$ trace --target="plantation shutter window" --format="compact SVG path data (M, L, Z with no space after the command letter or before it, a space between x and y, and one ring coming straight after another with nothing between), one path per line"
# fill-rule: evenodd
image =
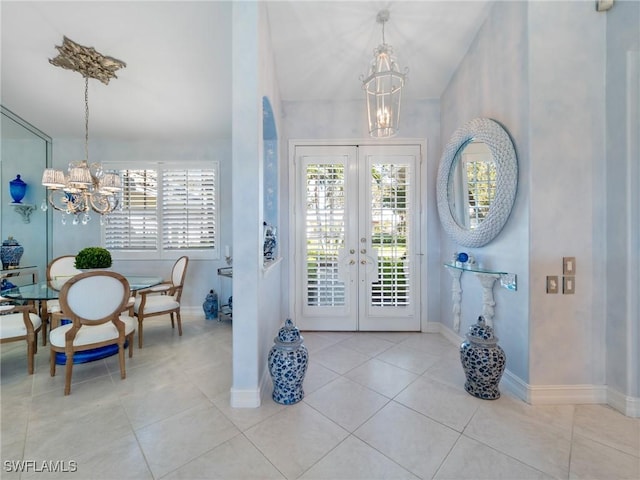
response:
M189 249L214 248L216 244L216 201L215 190L216 178L215 171L211 169L194 169L184 170L172 169L163 171L162 182L163 199L162 206L162 246L164 250L179 249Z
M108 223L105 230L105 244L107 249L112 250L126 249L137 250L158 250L158 193L157 170L120 170L123 187L121 201L121 209L116 209L108 218Z
M217 237L218 233L218 162L182 162L178 164L148 164L147 168L139 169L124 168L115 170L122 178L123 189L120 199L121 207L111 214L103 227L104 245L118 258L124 259L141 258L175 258L186 253L192 258L213 258L219 253Z

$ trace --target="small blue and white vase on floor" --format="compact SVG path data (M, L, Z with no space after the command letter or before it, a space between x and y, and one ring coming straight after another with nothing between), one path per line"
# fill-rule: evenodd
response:
M497 343L498 339L494 336L492 327L486 325L484 317L480 316L477 323L471 326L466 336L467 340L460 345L460 357L467 380L464 386L466 391L472 395L482 399L493 400L500 397L498 386L505 368L506 358L504 351Z
M286 319L284 327L278 331L278 336L274 338L274 344L269 353L268 364L274 387L272 397L275 402L286 405L293 405L304 398L303 383L308 364L308 352L299 331L290 319Z
M218 318L219 310L219 305L218 296L215 290L211 289L208 295L207 295L203 304L203 310L205 315L205 319L209 320Z

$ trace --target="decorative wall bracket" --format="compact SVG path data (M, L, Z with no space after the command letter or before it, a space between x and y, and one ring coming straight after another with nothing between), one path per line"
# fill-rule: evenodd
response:
M21 215L24 223L30 223L30 216L36 209L35 205L21 204L17 204L13 203L10 205L14 207L14 211Z
M462 274L462 269L448 268L449 273L453 279L452 286L453 318L453 325L454 331L459 332L460 328L461 305L462 295L461 283L460 279Z
M500 274L486 273L474 272L475 276L479 279L483 289L483 316L487 325L493 327L493 319L495 312L494 308L495 306L495 302L493 292L493 287L497 279L500 278Z

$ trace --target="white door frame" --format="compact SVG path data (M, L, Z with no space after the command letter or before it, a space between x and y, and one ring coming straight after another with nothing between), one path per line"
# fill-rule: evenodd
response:
M288 265L287 269L289 290L288 301L288 310L291 316L295 317L297 297L293 283L296 276L295 214L297 189L296 169L294 167L296 146L358 146L403 145L416 145L420 147L421 157L418 162L416 174L420 177L421 191L418 196L418 223L420 242L418 254L421 259L420 270L417 274L420 278L421 291L419 292L420 304L417 308L420 315L420 331L428 331L428 322L426 316L426 291L427 284L424 271L426 256L427 223L426 214L427 210L426 201L427 197L425 193L427 186L427 139L405 138L383 140L361 139L323 139L319 140L299 139L289 139L288 144L288 176L289 206L288 223L289 227L288 236L288 249L287 253Z

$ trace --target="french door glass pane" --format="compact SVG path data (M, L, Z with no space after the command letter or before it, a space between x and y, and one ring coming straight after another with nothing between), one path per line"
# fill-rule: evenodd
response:
M408 199L412 198L410 171L407 165L385 164L374 164L371 169L370 189L371 195L371 232L372 246L377 252L378 262L378 281L371 283L370 297L372 306L389 307L408 306L410 302L409 262L412 257L409 253L411 235L409 217L410 213Z
M306 287L306 305L320 307L345 305L345 286L343 281L339 279L338 264L340 250L344 247L345 235L345 169L343 165L329 164L308 164L306 168L305 213L306 237Z

